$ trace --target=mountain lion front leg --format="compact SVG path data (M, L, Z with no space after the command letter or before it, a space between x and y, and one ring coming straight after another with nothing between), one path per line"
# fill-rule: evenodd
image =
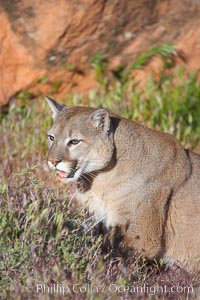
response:
M168 208L172 194L169 189L164 189L164 190L157 192L152 195L148 195L139 203L134 211L132 211L130 221L125 224L121 226L122 235L124 238L124 243L130 247L133 248L143 255L149 259L160 258L164 254L165 250L165 234L164 230L166 222L167 216Z

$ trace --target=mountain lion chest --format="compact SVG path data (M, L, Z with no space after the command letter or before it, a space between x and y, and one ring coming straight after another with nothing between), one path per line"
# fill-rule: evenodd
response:
M106 227L109 228L110 226L114 226L115 221L114 220L111 206L109 205L109 201L105 201L107 200L103 192L99 193L89 190L91 191L84 192L84 193L77 190L76 195L77 200L84 206L89 210L90 215L94 215L94 217L96 221L96 223L103 222Z

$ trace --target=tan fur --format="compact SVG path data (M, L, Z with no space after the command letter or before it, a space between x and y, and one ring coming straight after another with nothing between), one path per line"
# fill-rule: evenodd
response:
M49 133L55 136L55 140L50 143L48 157L50 168L64 171L66 175L70 174L70 170L76 170L74 177L61 179L64 182L77 181L77 198L82 204L87 206L91 214L95 215L97 221L102 220L108 229L121 230L126 244L140 252L149 259L164 257L177 260L185 264L191 269L200 270L200 156L185 149L181 145L174 137L168 134L152 130L129 120L119 117L104 110L100 110L84 107L63 107L48 97L47 99L54 113L54 123ZM67 144L71 139L79 139L83 141L76 145ZM54 165L50 162L56 159L60 162Z

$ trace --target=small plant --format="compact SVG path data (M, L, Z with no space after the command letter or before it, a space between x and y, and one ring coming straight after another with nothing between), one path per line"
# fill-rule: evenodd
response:
M30 99L31 97L31 93L28 91L23 91L19 93L16 95L16 98L22 100L22 101L26 101Z
M66 63L68 64L64 64L61 66L67 70L72 71L73 71L77 68L76 67L74 63Z
M176 49L173 45L169 44L160 44L162 45L158 45L151 48L142 54L137 58L135 62L128 67L129 70L138 69L142 67L147 64L152 57L156 56L160 56L164 63L167 68L171 67L172 66L174 65L174 57L178 56L178 53Z
M49 80L47 76L40 76L37 81L39 83L40 83L44 84L49 82Z
M7 190L7 184L5 183L1 183L0 181L0 195L5 193Z
M105 75L105 73L107 70L108 63L106 59L102 57L104 56L103 55L99 53L95 54L97 55L94 55L90 62L91 65L95 71L96 78L98 83L102 86L106 86L108 81Z
M62 84L62 80L56 80L52 85L52 93L57 93L59 90Z

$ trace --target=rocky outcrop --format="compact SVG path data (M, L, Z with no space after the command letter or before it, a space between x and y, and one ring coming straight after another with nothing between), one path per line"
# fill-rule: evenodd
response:
M139 54L153 45L164 42L172 42L177 48L183 52L189 69L195 69L199 68L200 50L200 0L185 0L179 1L171 0L153 1L143 0L139 1L99 0L72 1L68 0L54 0L33 1L29 0L9 1L0 0L0 18L1 22L0 31L0 103L5 105L12 96L20 91L29 89L34 93L46 93L59 92L62 98L71 90L85 92L96 84L93 72L90 66L90 60L93 55L100 52L110 61L110 70L120 63L127 64L134 60ZM147 76L149 70L145 69L139 72L140 79ZM155 67L158 63L151 62L151 68Z

